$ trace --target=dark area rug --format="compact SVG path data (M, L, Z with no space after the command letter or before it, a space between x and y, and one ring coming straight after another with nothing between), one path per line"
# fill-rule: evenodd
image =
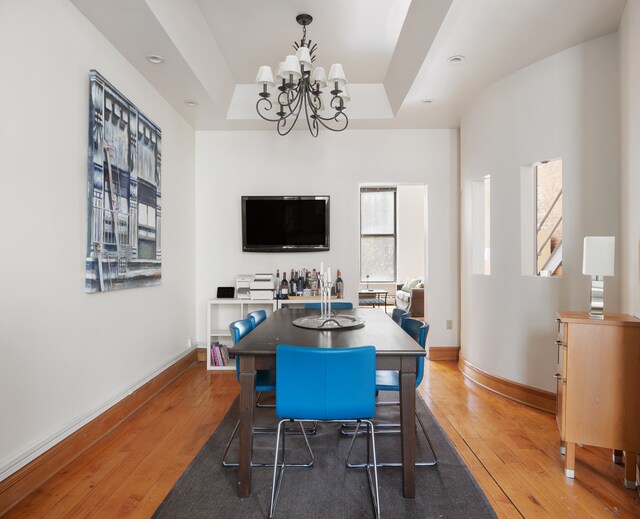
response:
M487 500L422 399L417 397L417 423L418 461L431 461L433 453L421 430L426 430L438 460L436 467L417 467L416 500L404 499L402 495L402 474L400 468L378 468L381 509L382 518L492 518L496 516ZM308 437L316 459L313 468L286 467L276 511L276 518L330 517L335 518L365 518L374 516L365 469L346 469L345 464L350 438L339 434L340 424L318 423L318 433ZM273 468L253 468L252 493L249 498L238 498L236 492L237 469L221 467L221 459L228 439L237 421L237 400L219 426L155 512L153 518L268 518ZM396 434L376 434L378 462L400 461L400 436ZM254 462L273 462L275 435L255 435L254 444ZM287 435L287 462L304 462L308 454L301 436ZM399 422L399 406L379 406L376 422ZM274 408L260 409L256 408L255 426L273 426L276 422ZM366 438L358 437L350 462L365 462ZM228 454L227 461L237 461L237 437ZM397 394L382 394L380 400L397 399Z

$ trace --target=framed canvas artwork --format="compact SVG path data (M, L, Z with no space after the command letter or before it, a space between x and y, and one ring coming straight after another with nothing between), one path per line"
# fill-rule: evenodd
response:
M159 284L161 280L161 130L121 93L96 71L92 69L90 76L89 142L88 157L88 223L85 292L100 292Z

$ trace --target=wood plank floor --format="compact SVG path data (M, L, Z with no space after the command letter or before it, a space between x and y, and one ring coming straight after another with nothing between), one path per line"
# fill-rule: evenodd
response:
M610 462L611 451L587 447L577 450L576 480L566 479L563 474L563 461L558 451L559 439L554 416L502 398L465 379L458 370L455 362L426 362L425 380L420 390L425 400L476 479L500 517L640 517L640 499L637 492L623 487L623 468ZM238 394L239 388L234 373L207 372L202 362L191 366L145 407L102 441L61 471L7 514L8 518L149 517L217 426Z

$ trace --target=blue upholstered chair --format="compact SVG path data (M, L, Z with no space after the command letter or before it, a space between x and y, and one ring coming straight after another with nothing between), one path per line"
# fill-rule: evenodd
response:
M424 349L426 346L426 341L430 326L428 323L424 323L420 320L404 317L401 325L403 330L407 333ZM400 376L398 371L390 371L382 370L376 372L376 391L387 391L400 392ZM416 371L416 388L421 384L424 374L425 357L418 357ZM385 429L385 433L386 432L401 432L401 424L397 423L379 423L375 426ZM391 462L387 463L380 463L377 467L398 467L403 465L399 462ZM415 466L433 466L437 464L437 460L428 462L418 462ZM378 403L378 405L399 405L398 401L394 402L386 402ZM346 464L352 468L362 467L364 464ZM431 448L431 443L425 431L425 436ZM351 452L350 447L347 461ZM387 429L393 429L396 431L388 431Z
M399 308L395 308L392 312L392 318L400 327L402 323L403 319L408 317L408 312L405 310Z
M419 320L406 317L402 320L401 328L406 332L424 349L426 348L426 340L430 325ZM376 391L400 391L399 371L376 371ZM424 357L418 357L416 371L416 388L420 385L424 374ZM398 405L397 402L392 404Z
M285 466L285 453L283 448L282 461L278 461L279 442L286 423L301 420L355 422L358 427L363 423L367 425L373 453L373 462L369 464L369 447L366 469L375 510L375 514L379 519L379 499L376 460L374 427L371 421L375 414L375 375L376 355L374 346L366 346L354 348L324 349L284 345L279 345L276 349L276 413L280 420L278 427L270 510L270 519L274 516L276 502ZM373 482L371 473L373 467Z
M266 319L267 315L265 310L258 310L248 314L247 318L251 319L253 323L254 328L258 326L260 324Z
M275 372L271 370L257 370L256 375L256 384L255 389L257 393L275 391ZM252 319L243 319L230 323L229 328L231 333L232 341L234 345L250 333L254 328ZM237 432L239 425L239 420L238 420L227 443L223 456L222 463L223 467L238 467L238 463L231 463L226 461L226 457L231 444ZM262 428L254 427L254 433L273 433L276 431L272 428ZM239 381L240 376L240 358L236 356L236 374ZM269 467L273 464L267 463L252 463L253 467ZM291 466L311 466L313 463L313 457L310 462L306 464L296 464ZM309 449L312 458L313 455L310 449Z
M335 309L353 309L353 304L350 302L332 302L331 305L332 310ZM305 309L320 309L321 305L320 303L314 303L305 303L304 306Z

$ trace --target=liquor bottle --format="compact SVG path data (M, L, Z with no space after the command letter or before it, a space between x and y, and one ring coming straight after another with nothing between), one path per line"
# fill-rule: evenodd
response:
M342 279L340 270L338 268L337 272L336 287L336 293L338 298L341 299L344 297L344 284Z
M302 296L304 292L304 282L302 270L301 269L298 273L297 286L297 292L299 296Z
M286 272L283 271L283 277L279 287L279 293L281 298L286 298L284 297L288 296L289 290L289 285L286 278Z
M281 294L280 277L279 269L277 269L276 278L275 288L276 292L276 299L280 299L281 298Z
M305 272L305 274L304 289L311 290L311 282L310 273L307 269Z
M289 294L292 296L296 296L297 294L296 282L294 270L292 268L289 284Z
M311 287L313 297L318 295L318 287L319 289L318 283L318 279L316 269L313 269L313 271L311 279Z

